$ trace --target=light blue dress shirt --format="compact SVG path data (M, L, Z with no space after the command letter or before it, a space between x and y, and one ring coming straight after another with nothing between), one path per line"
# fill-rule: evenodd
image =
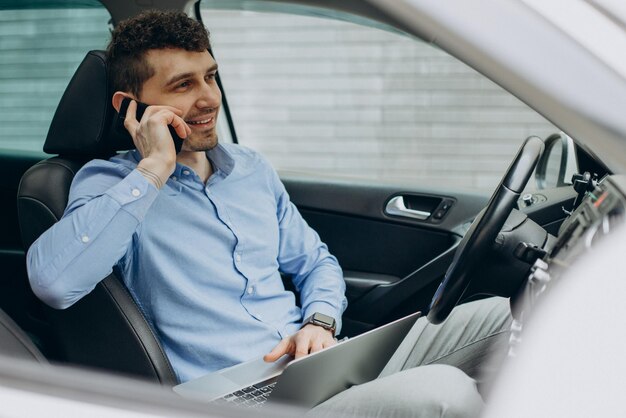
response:
M337 261L299 214L273 168L258 153L239 145L221 144L206 153L215 171L205 185L190 168L180 164L162 189L158 190L135 169L141 155L134 150L108 160L93 160L75 175L64 217L36 241L28 252L28 271L33 291L50 306L67 308L90 291L116 267L134 298L157 334L179 378L183 381L266 354L283 338L298 331L304 318L317 311L335 317L340 328L342 314L346 307L345 284ZM289 273L301 296L301 308L296 305L293 293L285 290L279 272Z

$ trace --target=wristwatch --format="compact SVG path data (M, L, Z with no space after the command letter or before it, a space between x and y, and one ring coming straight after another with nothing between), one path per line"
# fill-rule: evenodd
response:
M336 322L334 318L330 316L317 312L316 312L303 321L302 327L308 324L311 324L319 326L332 332L333 336L335 335L336 327Z

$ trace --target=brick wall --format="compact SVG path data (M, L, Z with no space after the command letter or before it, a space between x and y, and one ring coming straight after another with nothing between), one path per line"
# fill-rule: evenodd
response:
M278 169L329 173L355 177L418 180L425 183L493 189L523 139L532 134L544 137L557 130L518 100L462 63L433 47L418 41L372 28L366 28L342 22L303 17L245 12L213 12L202 15L211 32L213 47L224 83L240 142L263 152Z
M103 9L62 10L3 10L0 14L0 148L11 149L41 150L55 109L71 77L88 50L104 48L109 38L107 22L111 16Z

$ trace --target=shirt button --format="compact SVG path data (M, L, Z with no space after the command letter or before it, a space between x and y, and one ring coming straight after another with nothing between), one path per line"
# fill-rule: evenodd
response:
M236 253L235 259L238 263L239 262L241 261L241 257L240 253Z
M174 182L175 180L176 182L177 178L176 176L172 176L171 178Z
M139 189L135 188L136 189L132 189L131 194L135 197L139 197L141 193Z
M255 287L251 286L247 288L247 292L248 294L252 294L254 292L254 288Z
M182 174L187 175L191 174L190 173L190 171L186 170L184 170L183 169Z
M89 242L90 238L86 235L84 235L81 237L81 241L84 243L85 243Z

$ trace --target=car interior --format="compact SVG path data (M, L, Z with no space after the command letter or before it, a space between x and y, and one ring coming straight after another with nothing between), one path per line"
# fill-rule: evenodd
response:
M348 308L344 315L342 336L354 336L421 309L434 322L441 322L457 303L492 295L518 298L525 290L523 284L536 260L572 246L571 239L579 236L601 215L618 210L583 199L587 192L599 186L611 197L605 202L622 200L621 183L612 180L598 186L598 181L611 173L595 156L560 132L546 138L529 137L511 164L500 185L502 191L490 198L488 193L469 189L442 188L428 184L381 182L284 171L279 172L293 202L310 226L315 229L342 265L347 286ZM168 386L179 383L154 333L115 272L101 281L94 290L72 307L60 311L47 307L30 291L24 257L31 243L63 215L72 179L81 166L93 158L105 158L134 146L113 130L115 114L106 75L106 60L101 49L85 53L56 109L41 152L0 150L0 225L0 259L5 270L0 285L0 353L44 363L51 362L105 370ZM120 6L120 1L105 1L114 22L139 11L142 5ZM165 2L200 18L199 2ZM566 173L567 158L576 160L578 176L571 182ZM222 108L236 141L235 126L226 100ZM556 159L558 181L551 185L544 184ZM542 189L525 188L533 176ZM284 277L285 287L293 290L288 277ZM578 207L575 217L568 217ZM224 97L229 93L222 86Z

